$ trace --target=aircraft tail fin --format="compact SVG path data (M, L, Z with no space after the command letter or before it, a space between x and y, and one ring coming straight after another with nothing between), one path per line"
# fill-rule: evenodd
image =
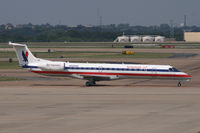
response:
M9 45L13 46L13 47L15 50L17 57L19 61L20 66L25 66L29 64L29 63L33 63L37 61L37 59L31 52L28 48L26 44L21 44L9 42Z

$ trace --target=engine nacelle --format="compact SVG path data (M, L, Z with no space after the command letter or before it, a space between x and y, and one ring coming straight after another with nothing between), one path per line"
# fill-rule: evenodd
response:
M110 76L110 80L114 80L119 79L119 76Z
M65 63L63 62L48 62L50 63L39 64L38 67L44 70L57 71L63 71L65 68Z

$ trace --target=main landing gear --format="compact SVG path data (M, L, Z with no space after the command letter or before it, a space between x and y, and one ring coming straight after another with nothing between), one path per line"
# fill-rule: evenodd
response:
M88 87L88 86L92 86L96 85L96 82L92 79L88 81L84 84Z
M182 83L181 85L181 82L178 82L177 86L180 87L181 87Z

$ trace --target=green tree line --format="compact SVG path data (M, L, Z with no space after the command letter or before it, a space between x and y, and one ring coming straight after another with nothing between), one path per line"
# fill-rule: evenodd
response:
M28 41L35 42L60 42L64 41L71 42L97 42L112 41L116 39L116 37L123 34L123 32L128 35L160 35L164 36L168 38L172 37L176 39L178 41L183 41L183 31L185 30L196 31L200 31L200 27L193 26L189 27L177 27L173 28L173 35L172 32L172 27L171 27L167 24L162 24L159 26L131 26L128 24L123 24L115 25L115 24L99 26L85 26L79 25L75 27L71 27L63 25L59 25L53 26L49 24L38 25L34 25L30 23L28 24L13 26L12 24L0 25L0 42L9 42L7 41L22 42Z

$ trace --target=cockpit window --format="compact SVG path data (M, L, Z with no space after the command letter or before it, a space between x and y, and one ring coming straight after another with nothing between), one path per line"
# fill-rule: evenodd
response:
M169 68L169 71L176 72L180 71L178 70L177 69L173 67L174 68Z
M172 69L176 72L180 71L178 69L174 68Z

